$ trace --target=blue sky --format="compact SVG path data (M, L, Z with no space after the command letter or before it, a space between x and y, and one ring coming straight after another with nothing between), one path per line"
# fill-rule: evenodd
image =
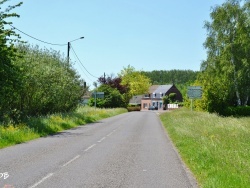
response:
M179 0L175 1L171 0L70 0L24 0L24 4L19 8L13 10L22 17L12 19L13 25L24 32L41 40L53 43L65 44L69 41L84 36L84 39L75 41L71 43L83 66L79 62L71 50L70 56L74 67L89 86L99 77L105 73L108 75L112 74L116 75L125 67L129 65L133 66L137 70L151 71L156 70L169 70L173 69L190 70L199 70L201 61L206 58L206 52L203 46L206 36L206 30L203 28L205 20L209 20L209 15L213 6L222 4L225 1L219 0ZM38 45L42 48L51 48L67 55L67 46L52 46L40 42L21 34L23 40L27 41L31 44ZM14 4L20 1L16 0L10 0L7 4Z

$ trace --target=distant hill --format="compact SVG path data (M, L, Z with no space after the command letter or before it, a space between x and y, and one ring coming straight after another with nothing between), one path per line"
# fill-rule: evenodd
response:
M143 74L152 80L152 84L156 85L173 84L178 84L176 85L182 84L186 85L187 83L191 83L195 81L199 71L185 70L156 70L152 71L142 71L142 75Z

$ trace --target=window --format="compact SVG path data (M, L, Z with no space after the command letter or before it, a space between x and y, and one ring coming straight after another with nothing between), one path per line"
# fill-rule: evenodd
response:
M147 108L147 103L143 103L143 108Z

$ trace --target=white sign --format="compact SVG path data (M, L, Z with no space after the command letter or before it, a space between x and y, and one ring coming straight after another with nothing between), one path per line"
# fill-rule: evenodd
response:
M178 108L178 104L168 104L168 109L174 109Z

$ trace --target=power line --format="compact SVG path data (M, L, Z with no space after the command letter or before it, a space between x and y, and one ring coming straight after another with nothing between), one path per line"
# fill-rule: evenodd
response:
M9 25L14 29L29 37L41 42L44 43L51 45L62 46L68 45L66 44L56 44L44 41L30 35L24 32L10 24L7 25Z
M24 32L10 24L7 25L9 25L14 29L27 36L31 38L40 42L45 43L51 45L61 46L65 46L69 44L68 43L66 44L58 44L47 42L32 36ZM74 54L82 66L87 72L87 73L93 77L98 79L99 78L95 76L90 73L85 67L82 63L74 50L72 44L71 46L71 42L70 45L74 53ZM91 80L86 74L85 75ZM77 40L79 39L74 39Z
M89 77L85 72L82 67L81 65L80 67L84 75L92 82L93 82L93 80L89 78ZM75 59L77 59L76 55L74 54Z
M82 66L88 73L90 75L93 77L98 79L99 78L95 76L90 73L85 67L82 63L77 55L74 50L72 44L69 45L71 46L72 50L80 63Z

